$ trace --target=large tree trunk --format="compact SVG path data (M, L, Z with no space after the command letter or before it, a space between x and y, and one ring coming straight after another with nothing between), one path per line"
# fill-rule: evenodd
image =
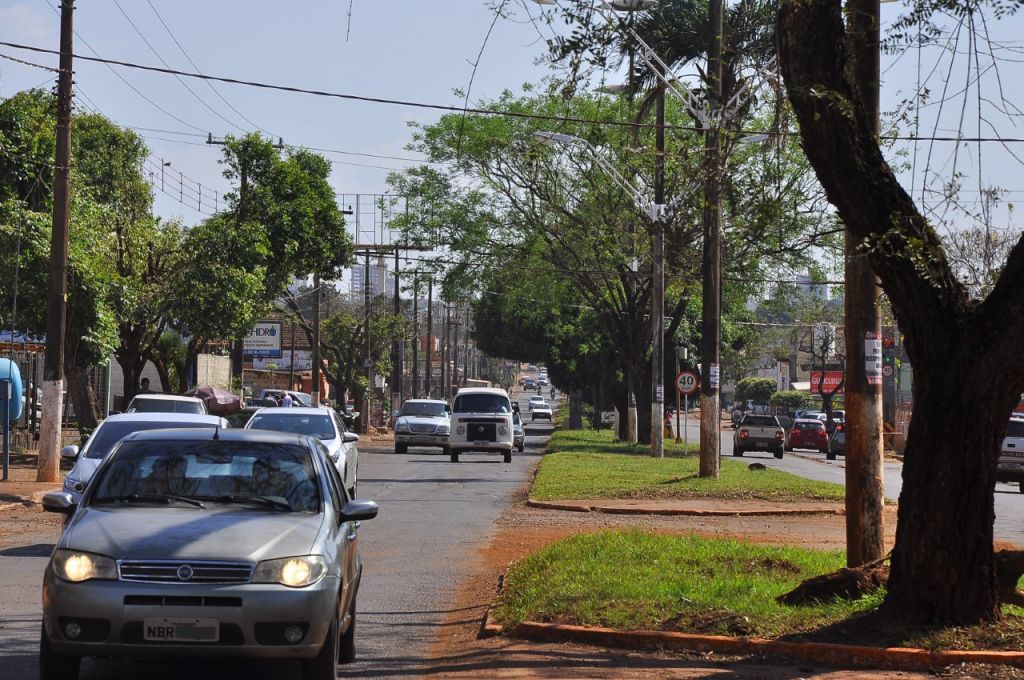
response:
M1024 364L1019 351L1019 339L1024 332L1024 236L1014 248L995 287L984 302L971 301L946 260L939 237L928 224L883 157L870 120L849 78L850 66L840 0L786 0L779 13L779 58L788 94L800 124L804 149L830 199L852 235L870 246L865 250L894 308L914 370L914 415L907 440L897 533L885 610L893 617L926 624L968 624L998 618L997 587L992 549L994 475L1001 440L1013 405L1024 387Z
M76 365L71 357L65 359L65 375L68 393L71 400L78 423L79 431L84 435L90 433L97 427L99 418L99 408L95 393L89 384L88 379L87 368Z

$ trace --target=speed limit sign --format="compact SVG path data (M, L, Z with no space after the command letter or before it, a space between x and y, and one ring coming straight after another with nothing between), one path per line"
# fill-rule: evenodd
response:
M685 370L677 374L675 382L677 391L684 395L690 395L694 393L698 390L700 384L700 380L699 376L695 371Z

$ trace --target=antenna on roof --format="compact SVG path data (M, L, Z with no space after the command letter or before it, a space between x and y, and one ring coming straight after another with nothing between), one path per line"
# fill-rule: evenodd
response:
M219 423L215 426L215 431L213 435L213 440L218 440L220 439L219 434L219 428L220 430Z

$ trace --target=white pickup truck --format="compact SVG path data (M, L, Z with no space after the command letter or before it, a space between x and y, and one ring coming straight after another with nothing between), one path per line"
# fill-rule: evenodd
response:
M762 450L771 451L778 460L784 457L785 431L775 416L747 414L741 420L734 435L733 456L742 456L746 451Z
M997 467L997 481L1004 482L1018 482L1019 490L1024 494L1024 415L1015 415L1010 419L1002 445Z

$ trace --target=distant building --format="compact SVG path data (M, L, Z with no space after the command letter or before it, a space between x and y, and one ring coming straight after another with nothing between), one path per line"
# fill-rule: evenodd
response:
M370 295L375 296L383 294L390 296L394 295L395 285L394 276L389 274L387 262L382 256L375 263L371 262L369 269L369 281ZM365 261L354 266L351 271L350 292L354 299L358 300L364 296L364 287L366 279Z
M809 274L798 274L794 277L799 291L807 297L812 297L822 301L828 301L830 296L828 284L814 281Z

